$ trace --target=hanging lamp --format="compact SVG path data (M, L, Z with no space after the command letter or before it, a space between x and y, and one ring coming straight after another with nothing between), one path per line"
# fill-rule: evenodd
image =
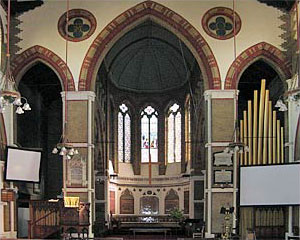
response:
M7 38L6 59L6 64L3 76L2 76L0 84L0 113L3 113L6 107L10 105L13 105L17 107L16 112L18 114L23 114L25 110L26 111L27 111L31 110L30 106L28 103L26 98L21 96L20 92L17 89L16 83L11 72L10 65L10 48L9 50L10 44L10 15L11 7L10 0L8 0L7 19ZM24 100L24 102L21 101Z
M73 145L69 142L66 136L67 134L67 121L68 123L67 116L67 103L68 83L68 78L67 80L68 72L68 40L67 33L68 35L67 28L69 20L69 0L67 0L66 22L65 31L65 36L66 34L65 41L66 39L65 46L66 51L65 54L66 61L65 78L65 93L64 97L65 107L64 121L63 126L63 132L61 137L59 141L53 149L51 154L58 154L61 156L66 156L67 160L71 160L74 155L78 155L79 151L76 149L74 149Z

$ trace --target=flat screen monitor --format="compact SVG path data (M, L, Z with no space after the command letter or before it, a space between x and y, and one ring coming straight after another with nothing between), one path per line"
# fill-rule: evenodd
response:
M40 176L41 156L42 152L39 148L39 150L28 149L26 148L22 148L7 146L7 157L5 171L5 179L8 181L17 181L32 182L36 183L40 182Z
M294 164L269 165L261 166L248 166L240 168L240 206L259 206L282 205L300 205L300 166L299 162Z

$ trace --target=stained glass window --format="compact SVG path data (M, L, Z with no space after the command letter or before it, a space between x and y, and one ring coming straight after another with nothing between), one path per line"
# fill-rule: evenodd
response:
M118 121L118 158L120 162L130 162L131 154L131 121L128 110L129 111L128 107L124 104L123 104L119 106Z
M181 115L179 105L175 103L169 109L167 117L167 125L168 123L167 130L167 144L168 162L171 163L176 162L180 162L181 160Z
M148 105L141 113L141 162L149 162L150 156L151 158L151 162L158 162L158 114L156 110L152 107Z

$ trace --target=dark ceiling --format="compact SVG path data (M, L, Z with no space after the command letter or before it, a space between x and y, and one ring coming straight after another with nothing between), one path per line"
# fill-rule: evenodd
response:
M25 12L33 9L43 4L44 0L11 0L12 14ZM272 6L278 8L282 10L289 11L292 7L294 4L296 0L258 0L259 2L267 4L267 5ZM7 5L7 1L9 0L0 0L6 7ZM60 0L62 1L64 0Z
M37 7L42 5L43 4L43 0L11 0L11 12L13 15L18 13L22 13L33 9ZM7 6L8 0L0 0L2 5L3 3L4 5L4 7L7 8Z
M295 3L295 0L257 0L262 3L266 3L267 5L271 6L284 10L288 11L292 8Z

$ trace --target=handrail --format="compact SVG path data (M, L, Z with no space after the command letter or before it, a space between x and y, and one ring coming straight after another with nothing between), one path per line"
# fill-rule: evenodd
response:
M49 215L53 213L57 213L58 211L58 209L56 209L52 211L41 217L33 222L31 221L29 221L33 223L32 224L36 223L44 219L49 216Z
M60 209L58 204L58 206L50 209L48 204L43 205L39 205L38 209L34 204L33 205L32 203L30 207L32 210L32 215L31 217L32 219L28 221L28 238L36 238L37 236L36 237L37 234L35 230L39 228L40 230L44 230L39 232L41 235L42 233L45 235L45 232L43 232L47 227L51 227L55 230L58 230L55 228L59 227L59 217ZM37 219L35 219L36 213L37 213L37 209L41 210L41 211L45 210L50 212L46 213L42 216ZM39 238L43 237L47 236L38 236ZM49 232L46 233L49 234Z

